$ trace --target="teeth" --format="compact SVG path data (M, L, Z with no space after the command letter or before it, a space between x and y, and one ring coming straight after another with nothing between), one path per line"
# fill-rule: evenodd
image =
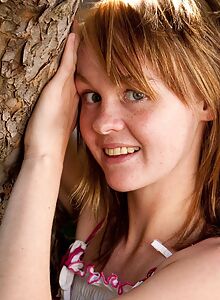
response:
M114 149L108 149L107 148L108 152L107 154L112 156L113 154L114 156Z
M121 150L121 154L127 154L127 148L126 147L122 147Z
M120 148L115 148L114 150L113 148L114 155L120 155L121 151L120 152Z
M124 154L124 155L126 154L130 154L135 152L135 151L139 150L139 147L119 147L115 148L105 148L104 150L107 155L112 156L116 156Z
M128 153L134 153L135 149L130 147L128 148L127 149Z

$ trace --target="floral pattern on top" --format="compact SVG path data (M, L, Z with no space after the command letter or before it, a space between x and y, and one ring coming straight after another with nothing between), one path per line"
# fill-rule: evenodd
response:
M82 256L84 255L87 245L86 243L82 241L77 240L72 244L70 245L69 250L63 260L63 264L64 266L61 272L60 277L60 284L61 288L65 291L70 290L71 285L73 281L74 275L78 275L78 276L86 278L88 284L98 285L103 284L110 288L117 289L117 294L120 295L129 290L138 286L145 280L153 275L156 269L156 268L151 269L147 274L147 276L142 280L137 282L135 285L128 281L124 282L120 282L118 276L113 273L109 276L106 277L103 272L95 272L93 264L87 264L82 260ZM72 277L69 273L68 270L72 272Z

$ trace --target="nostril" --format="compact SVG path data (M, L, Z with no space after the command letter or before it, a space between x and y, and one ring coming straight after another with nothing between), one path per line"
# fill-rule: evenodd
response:
M99 120L97 119L93 124L92 129L96 132L103 135L110 134L112 132L117 132L123 129L124 127L124 123L119 120L111 119Z

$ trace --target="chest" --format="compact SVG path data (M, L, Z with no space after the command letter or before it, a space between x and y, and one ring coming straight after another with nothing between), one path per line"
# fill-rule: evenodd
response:
M113 251L103 270L100 270L97 266L96 271L102 271L105 275L107 277L113 274L117 274L118 278L123 282L127 282L135 283L143 279L145 279L149 271L159 266L166 259L150 245L144 245L141 247L130 248L126 248L124 244L120 243ZM94 254L98 253L97 244L92 244L86 250L84 258L87 263L91 263L98 264L94 260Z

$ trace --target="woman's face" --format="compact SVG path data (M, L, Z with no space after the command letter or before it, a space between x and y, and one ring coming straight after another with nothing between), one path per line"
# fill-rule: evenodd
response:
M101 167L110 186L117 191L132 191L166 180L171 177L178 180L194 172L198 157L203 126L198 113L183 104L175 94L156 76L146 68L145 73L151 77L150 83L157 94L157 101L151 100L148 96L129 89L126 85L120 89L110 81L91 48L82 44L79 48L76 79L76 87L81 98L82 106L80 118L80 126L82 137L96 160Z

